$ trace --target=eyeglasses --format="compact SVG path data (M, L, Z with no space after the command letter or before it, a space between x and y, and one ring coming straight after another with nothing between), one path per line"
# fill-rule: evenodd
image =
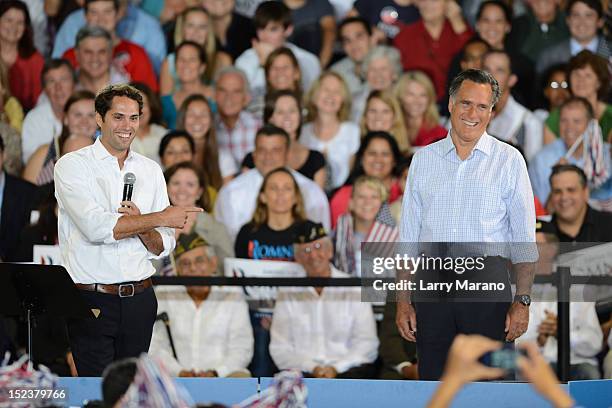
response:
M549 87L553 89L566 89L568 88L568 84L567 81L562 81L560 82L556 81L552 81L551 83L550 81Z
M206 264L208 260L207 258L203 256L198 256L200 257L196 257L194 261L189 260L185 259L181 259L178 263L182 270L183 269L191 268L193 266L201 266Z
M314 251L319 251L323 249L324 247L324 245L322 243L318 242L310 246L304 247L302 250L303 253L308 254L312 253Z

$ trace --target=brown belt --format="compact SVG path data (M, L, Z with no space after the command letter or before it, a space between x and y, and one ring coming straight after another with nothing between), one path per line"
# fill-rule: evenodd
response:
M142 292L146 289L152 287L152 282L150 278L136 282L117 284L100 284L96 283L92 284L81 284L79 283L75 284L78 289L108 294L117 295L120 297L131 297Z

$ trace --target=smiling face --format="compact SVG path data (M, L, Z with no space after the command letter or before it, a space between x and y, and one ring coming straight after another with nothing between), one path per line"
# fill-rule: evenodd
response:
M207 66L201 61L199 53L196 47L191 45L184 45L179 50L176 56L176 72L180 81L186 83L200 81L202 76Z
M203 193L203 189L200 185L198 177L192 169L181 168L174 173L168 182L167 187L169 199L172 205L181 206L194 206Z
M391 176L393 168L396 165L391 147L386 140L380 138L376 138L371 140L364 152L362 160L362 166L365 174L369 176L375 177L383 181Z
M551 109L560 107L562 103L570 97L570 93L569 93L566 75L562 69L553 73L550 77L545 90L544 89L544 94L546 98L549 102Z
M296 138L297 129L299 128L301 120L301 114L298 107L297 101L292 96L280 96L276 102L272 116L270 118L270 123L283 129L294 139Z
M448 107L451 115L452 135L458 138L460 142L471 144L475 144L485 131L491 118L492 110L492 92L491 85L487 84L479 84L465 79L461 85L455 96L450 99Z
M286 166L287 160L288 148L286 140L282 135L262 135L256 137L255 148L253 152L253 158L255 166L264 177L266 174L277 168Z
M567 148L570 148L585 131L588 125L589 119L588 113L583 105L579 103L571 103L562 108L560 115L559 130L561 139L563 140Z
M278 215L291 213L293 208L296 204L296 197L297 193L293 179L289 174L282 172L276 172L268 178L264 189L260 194L260 201L267 205L268 215L274 214Z
M379 211L383 203L383 201L379 191L366 183L362 183L355 187L349 206L353 215L358 221L365 222L374 222Z
M368 131L384 131L389 132L393 126L395 116L392 107L381 99L377 98L371 98L366 107L365 120L366 127Z
M185 130L190 133L195 140L202 139L204 138L210 129L212 120L209 106L203 101L196 100L190 103L185 112Z
M429 104L429 97L426 88L418 82L413 80L406 83L405 89L403 95L401 95L401 101L403 110L408 117L413 118L420 118L424 116Z
M361 63L367 54L370 48L370 36L361 22L355 22L343 26L340 33L340 37L344 51L351 60L357 63Z
M25 16L22 10L15 8L9 8L0 18L0 40L8 43L17 44L25 32Z
M276 57L270 66L268 74L268 80L273 90L294 90L296 82L300 77L299 67L296 67L290 57L281 54Z
M94 99L83 99L72 104L65 116L64 121L64 125L68 127L71 136L80 136L92 139L95 133L97 126L95 116Z
M64 65L57 68L49 70L44 77L44 88L46 95L47 95L54 110L59 112L63 111L64 107L74 88L74 78L69 68Z
M315 94L314 101L316 107L319 113L333 114L337 115L342 107L343 99L343 87L341 81L334 76L328 75L321 80L319 88Z
M185 16L183 24L183 41L192 41L203 46L206 44L209 28L209 20L207 15L202 10L195 10L190 12Z
M82 72L94 79L100 78L108 73L109 73L112 59L112 52L110 44L107 39L99 37L90 37L83 39L75 50L76 57Z
M366 78L371 90L385 90L391 87L396 79L396 74L391 63L388 58L384 57L372 59L367 69Z
M567 24L572 37L581 43L586 44L595 38L598 30L603 26L603 19L600 18L595 10L591 8L584 3L580 2L573 3L573 5L566 19Z
M114 96L111 106L104 118L98 113L96 113L96 123L100 127L102 135L100 140L111 155L118 157L127 154L132 141L136 135L139 125L139 107L138 102L125 96Z
M503 49L504 41L506 35L510 30L510 25L506 20L504 12L498 5L490 4L483 9L480 19L476 23L476 30L482 39L486 41L493 49Z
M230 117L237 116L248 103L249 103L250 99L246 89L245 83L240 75L236 73L226 73L218 79L215 89L215 97L220 115Z
M599 89L601 85L600 81L592 67L590 65L586 65L581 68L574 69L570 73L569 79L571 90L574 96L580 96L588 99L592 98L596 98Z
M580 177L574 171L564 171L552 177L551 184L551 192L550 199L553 210L558 219L566 223L571 223L580 222L583 215L586 211L589 194L588 187L581 184Z
M103 28L110 33L114 33L117 22L118 13L114 6L113 1L105 0L90 2L86 7L85 16L86 21L89 26L94 26Z
M161 161L164 168L168 168L178 163L186 161L191 161L193 158L193 152L190 145L188 140L183 137L174 137L168 144L161 158Z

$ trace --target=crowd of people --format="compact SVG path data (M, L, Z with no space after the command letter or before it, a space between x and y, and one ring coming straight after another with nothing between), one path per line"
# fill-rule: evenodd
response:
M165 185L171 205L204 209L187 215L183 229L175 229L176 249L154 261L158 275L223 276L225 258L297 262L309 277L360 277L362 243L399 241L399 221L413 153L448 137L452 99L447 88L458 72L482 68L499 83L500 97L486 132L517 149L526 161L537 216L547 220L538 223L538 240L612 242L612 116L610 23L612 7L597 0L460 1L450 0L290 0L245 2L238 0L58 0L4 0L0 2L0 206L0 260L33 262L35 245L59 244L57 189L70 193L74 187L66 184L66 166L55 166L59 159L95 142L101 136L96 94L107 85L129 83L143 96L142 114L130 150L152 160L163 170L164 178L137 181ZM150 349L175 376L268 376L280 369L297 369L312 377L417 379L418 357L415 348L401 337L395 324L395 307L387 306L378 325L370 303L361 302L359 290L344 288L280 289L271 308L246 302L242 292L225 287L157 287L158 312L170 316L173 342L160 320L155 324ZM612 353L601 363L611 340L612 315L597 319L593 302L572 310L572 361L574 379L612 377ZM550 304L533 305L527 338L537 342L550 364L556 361L556 311ZM77 374L65 334L39 359L62 375ZM0 337L8 350L23 345L22 328L0 320ZM74 172L94 172L84 156ZM61 323L51 321L39 328L50 333Z

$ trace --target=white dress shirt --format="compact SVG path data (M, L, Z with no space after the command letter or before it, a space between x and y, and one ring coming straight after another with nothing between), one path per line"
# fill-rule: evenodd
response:
M24 119L22 130L22 156L24 165L26 164L33 153L41 146L50 143L56 135L60 134L62 130L62 122L55 116L48 98L40 96L41 101L37 106L27 113Z
M64 265L75 283L99 283L108 284L143 280L154 274L155 269L149 260L168 256L175 246L174 230L170 228L156 228L162 237L164 250L159 256L149 252L137 235L117 241L113 235L113 230L122 214L118 213L123 194L124 175L131 171L136 177L132 199L143 214L161 211L169 205L165 182L161 169L157 163L137 153L130 151L122 169L119 168L118 160L108 152L98 138L94 144L63 156L54 167L55 193L58 203L58 232L60 249Z
M256 207L256 200L264 178L256 168L243 173L221 188L215 202L214 214L216 219L225 225L233 241L241 227L250 221ZM329 205L326 195L316 183L295 171L291 171L301 191L304 202L307 219L322 223L328 231L330 227L330 214Z
M376 327L371 304L366 302L361 302L361 292L359 288L325 287L319 296L313 287L279 288L270 332L271 338L269 349L272 357L279 369L296 369L306 372L312 372L317 365L332 365L338 373L342 373L353 367L372 362L376 359L379 342L376 332ZM330 265L332 269L331 277L336 278L349 276Z
M542 147L543 143L543 122L538 119L532 112L519 103L510 95L501 113L499 111L490 122L487 131L489 134L519 146L519 142L516 138L523 125L524 131L524 144L520 146L527 160L531 160Z
M300 142L310 149L316 150L324 154L331 169L332 188L336 188L342 186L346 180L349 174L351 157L356 153L360 145L360 128L354 123L348 122L342 122L336 135L331 139L324 141L320 139L315 135L313 123L311 122L305 124L302 129L300 137Z
M591 364L597 366L598 364L596 356L601 349L603 338L602 332L596 312L594 302L570 302L570 364L575 365L583 363ZM517 344L521 342L532 341L537 341L538 333L538 327L546 317L545 311L547 310L552 313L557 314L557 302L532 302L530 309L530 314L528 330L517 340ZM546 343L540 349L546 360L552 363L557 361L557 339L553 336L549 336Z
M197 307L195 303L188 294L186 288L181 286L156 289L158 304L158 313L166 312L169 318L171 331L178 359L174 358L164 323L160 321L155 323L149 352L153 355L159 357L172 376L177 376L181 370L207 371L215 370L221 378L237 371L245 370L252 358L254 342L247 304L238 288L212 287L207 299Z
M242 53L236 60L235 66L244 71L248 79L252 95L265 94L266 82L264 69L255 50L251 48ZM319 76L321 72L320 62L315 55L291 43L287 42L283 46L289 48L294 54L299 64L301 74L303 91L307 92L312 84Z

